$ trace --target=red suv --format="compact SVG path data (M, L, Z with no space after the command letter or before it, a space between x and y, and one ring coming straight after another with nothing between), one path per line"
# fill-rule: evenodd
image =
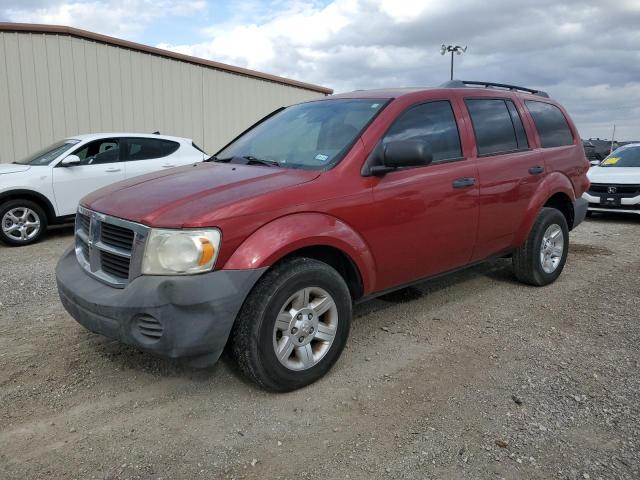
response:
M570 231L584 219L587 205L581 198L589 183L585 174L589 168L578 132L564 109L543 92L501 84L453 81L440 87L359 91L279 109L238 136L207 162L147 175L109 186L84 198L76 214L75 243L60 260L56 272L61 301L70 314L87 329L167 357L190 357L196 367L215 363L226 346L245 374L265 388L283 392L304 386L323 376L339 358L348 336L354 303L495 257L511 255L516 278L525 283L542 287L558 278L566 261Z

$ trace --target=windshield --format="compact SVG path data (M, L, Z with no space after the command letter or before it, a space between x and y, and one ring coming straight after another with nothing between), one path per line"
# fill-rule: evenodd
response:
M385 105L386 100L374 99L340 99L311 102L292 106L281 111L254 127L221 151L216 156L217 161L228 161L234 158L243 158L255 161L270 162L277 166L308 169L323 169L340 161L354 141L360 134L364 128Z
M68 139L53 144L43 149L20 160L13 162L16 164L41 166L50 164L55 159L73 146L80 142L80 140L72 139Z
M627 147L622 147L616 150L603 160L601 164L602 167L640 167L640 146L631 146Z

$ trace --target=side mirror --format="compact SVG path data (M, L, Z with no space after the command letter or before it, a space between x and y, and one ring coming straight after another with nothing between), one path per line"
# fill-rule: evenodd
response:
M596 160L592 160L589 162L591 166L599 166L601 162L602 161Z
M81 159L76 155L69 155L61 161L61 165L67 167L79 165L81 163Z
M362 174L365 176L382 175L400 168L407 167L426 166L434 161L430 144L422 140L402 140L385 143L380 143L374 150L363 168Z

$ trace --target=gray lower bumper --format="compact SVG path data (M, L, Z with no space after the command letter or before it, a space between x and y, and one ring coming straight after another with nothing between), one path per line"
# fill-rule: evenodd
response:
M167 357L193 357L196 364L206 365L214 363L219 357L223 350L236 317L246 297L258 279L266 269L217 271L205 274L185 276L142 276L135 279L123 289L112 288L90 277L78 264L73 249L69 249L60 260L56 268L57 283L62 304L75 320L91 331Z
M577 227L585 218L587 213L588 205L588 201L581 197L577 198L574 204L574 219L572 228Z

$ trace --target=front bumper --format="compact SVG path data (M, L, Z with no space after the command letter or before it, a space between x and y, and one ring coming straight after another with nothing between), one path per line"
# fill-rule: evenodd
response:
M640 196L620 198L620 205L612 206L605 206L601 205L601 197L596 195L592 195L587 192L585 192L581 198L588 202L588 210L598 212L606 212L623 213L640 214Z
M572 228L577 227L585 219L588 207L588 203L585 199L581 198L577 198L574 204L574 216Z
M204 274L184 276L139 276L122 289L112 288L90 277L79 265L74 250L70 247L59 261L56 270L57 285L62 303L71 316L88 330L139 348L167 357L191 357L195 365L206 366L216 362L223 350L236 317L246 297L266 268L250 270L222 270Z

